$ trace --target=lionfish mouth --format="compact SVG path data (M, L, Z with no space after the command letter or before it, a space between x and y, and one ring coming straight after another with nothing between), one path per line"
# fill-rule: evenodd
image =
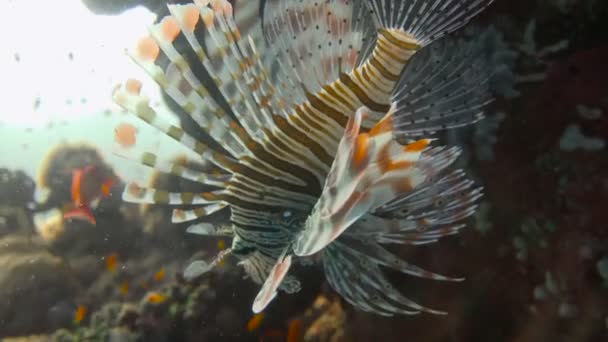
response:
M461 151L456 147L433 146L433 133L474 123L482 118L484 108L491 100L488 82L493 68L484 57L481 44L446 37L488 6L493 0L408 0L328 1L267 0L263 26L257 21L259 1L236 0L237 12L227 0L197 0L187 5L168 5L171 14L150 27L150 35L141 39L129 54L179 107L182 125L171 125L151 107L138 80L130 80L114 91L115 102L194 153L199 161L210 165L204 173L150 152L131 148L127 157L155 170L206 185L209 192L173 192L130 184L123 194L124 201L175 206L172 222L190 224L189 233L233 236L232 247L210 263L197 260L185 270L188 278L198 277L230 253L237 255L250 278L263 286L252 307L256 313L264 309L280 289L290 293L299 290L300 282L288 273L293 262L311 256L322 263L330 286L357 308L382 315L426 313L443 313L421 306L400 294L383 275L380 265L414 276L449 281L462 280L436 274L405 262L385 248L386 244L415 245L432 243L465 227L461 222L474 213L481 191L462 171L449 169ZM230 208L230 225L219 227L200 222L202 218ZM293 213L311 212L304 222Z

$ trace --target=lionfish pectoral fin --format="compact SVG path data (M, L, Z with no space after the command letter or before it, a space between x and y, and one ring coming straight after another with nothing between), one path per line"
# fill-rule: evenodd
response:
M476 123L484 117L484 109L493 99L491 88L491 78L498 66L494 63L485 50L485 43L480 39L465 41L458 39L445 38L425 48L414 56L398 81L391 96L394 108L394 127L396 136L411 138L433 134L439 131L460 127Z
M369 258L366 253L360 253L342 242L338 241L327 248L323 256L323 264L328 282L333 289L337 292L347 301L361 310L387 316L398 314L414 315L423 312L440 315L446 314L445 312L427 308L404 296L389 282L380 269L381 261L373 258Z
M258 313L264 310L271 301L276 297L278 288L287 274L292 262L292 255L287 255L279 258L277 262L273 267L254 301L252 307L253 313Z
M338 237L355 222L363 216L399 196L410 191L424 180L426 175L414 166L431 140L422 139L405 146L401 145L394 140L392 122L393 108L367 133L360 133L360 126L368 108L362 107L350 118L341 141L334 161L328 175L322 194L305 224L305 229L298 238L294 247L295 255L306 256L318 252Z
M196 278L205 273L206 273L212 269L212 268L211 264L203 260L195 260L185 269L183 275L185 279L190 280Z
M214 259L210 263L203 260L195 260L184 270L183 275L186 280L191 280L200 276L210 271L214 268L227 256L232 253L232 249L228 248L218 253Z

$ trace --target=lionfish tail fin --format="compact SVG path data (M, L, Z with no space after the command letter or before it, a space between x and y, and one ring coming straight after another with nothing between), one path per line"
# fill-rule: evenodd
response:
M424 46L460 28L491 4L494 0L461 0L457 1L449 0L413 0L409 1L401 0L369 0L368 5L374 16L376 26L380 29L387 29L393 31L402 31L419 45Z
M311 255L319 251L340 236L345 230L362 217L394 199L410 192L436 171L432 166L442 168L450 164L458 153L442 153L430 158L423 155L431 141L430 139L422 139L403 146L394 139L393 120L394 110L392 109L367 134L360 131L361 124L369 110L362 106L348 122L335 159L328 174L322 193L297 240L294 247L295 254L299 256Z
M459 127L475 123L483 118L485 108L493 99L490 86L490 81L494 67L484 52L482 42L478 40L466 41L458 39L445 38L430 46L425 48L414 56L403 73L394 89L391 97L395 112L394 124L397 135L406 137L427 136L441 130Z

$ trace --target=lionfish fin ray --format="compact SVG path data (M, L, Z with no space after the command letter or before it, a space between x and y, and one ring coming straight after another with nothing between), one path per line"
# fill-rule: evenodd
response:
M494 1L492 0L413 0L409 1L397 0L368 0L368 5L374 16L377 27L387 29L400 30L412 37L421 45L427 45L443 36L452 32L466 24Z
M113 95L114 101L128 111L132 113L142 120L176 141L193 152L201 156L201 159L210 161L214 164L227 170L229 169L224 161L230 157L221 156L210 147L188 134L180 127L170 124L159 115L149 104L149 100L140 94L140 88L135 88L128 82L124 85L120 86L115 89ZM133 80L129 80L135 82L140 82Z
M170 192L152 188L142 187L133 182L127 184L122 195L123 200L130 203L149 204L187 205L207 205L222 202L221 198L222 192L218 191L198 193L184 192Z
M219 211L227 207L228 203L220 202L218 203L214 203L204 206L198 206L194 209L191 210L175 209L174 208L171 220L172 223L180 223L193 221L210 215Z
M446 312L426 308L407 298L394 288L385 277L376 263L359 254L355 254L340 241L328 247L323 256L323 263L329 284L349 302L361 310L387 316L391 316L395 314L404 314L411 315L423 312L442 315Z
M115 151L114 155L121 158L162 173L169 174L198 183L221 188L225 188L231 180L232 176L230 173L207 173L195 170L179 163L165 161L159 158L155 153L149 152L140 152L132 149L127 151L123 150Z

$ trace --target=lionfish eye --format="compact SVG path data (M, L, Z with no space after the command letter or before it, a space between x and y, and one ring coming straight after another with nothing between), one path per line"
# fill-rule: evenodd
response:
M282 213L283 218L289 218L294 214L291 211L287 210Z

